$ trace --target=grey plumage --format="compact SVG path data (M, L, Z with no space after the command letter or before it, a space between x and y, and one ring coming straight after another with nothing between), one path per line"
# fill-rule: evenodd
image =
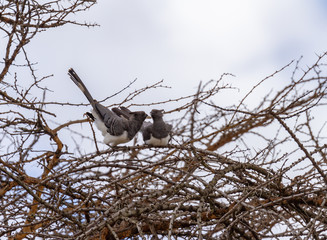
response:
M112 108L112 111L118 115L118 116L123 117L126 119L129 119L131 116L131 111L125 107L120 106L122 107L118 108Z
M147 144L157 146L167 146L170 139L170 136L172 127L171 125L164 122L163 117L163 110L161 110L153 109L150 114L153 120L152 124L148 122L144 122L142 127L141 129L143 137L144 142Z
M92 114L95 120L95 123L97 127L102 133L104 137L104 142L109 145L115 146L121 143L125 143L131 140L141 128L143 122L147 116L144 111L129 112L128 118L118 115L113 111L110 110L99 103L95 100L93 98L84 84L74 70L71 68L67 71L71 79L80 89L84 94L90 103L93 109Z

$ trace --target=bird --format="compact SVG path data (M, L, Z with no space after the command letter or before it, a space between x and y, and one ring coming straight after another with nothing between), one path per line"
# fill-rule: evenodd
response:
M150 112L150 114L153 120L153 123L148 122L144 122L142 126L141 130L145 144L151 145L154 146L167 146L171 136L172 125L165 123L163 119L163 114L164 110L160 110L154 109Z
M129 119L130 117L130 115L131 111L125 107L121 106L118 108L112 108L112 111L117 114L117 115L126 119Z
M88 90L80 78L74 70L71 67L68 71L68 74L73 82L76 84L86 97L90 103L92 107L92 113L90 117L93 118L96 126L101 132L104 138L103 142L108 145L113 147L119 145L117 144L126 143L133 139L140 129L145 119L148 115L143 111L130 111L127 118L121 115L118 115L113 111L109 109L102 105L93 98Z

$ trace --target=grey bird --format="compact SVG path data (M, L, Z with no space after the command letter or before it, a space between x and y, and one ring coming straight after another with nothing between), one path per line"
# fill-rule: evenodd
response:
M92 107L92 116L93 114L95 124L102 133L104 137L104 143L111 146L115 146L119 144L128 142L133 139L142 126L143 123L147 115L144 111L139 111L131 112L130 110L127 118L121 115L118 115L113 111L110 110L94 100L86 87L74 70L71 67L68 71L68 74L73 82L77 85L84 94L90 103Z
M112 108L112 111L117 115L126 119L129 119L131 115L130 116L131 112L131 111L125 107L121 106L120 108Z
M143 137L144 142L147 144L155 146L167 146L171 136L172 125L165 123L163 119L163 114L164 110L161 110L153 109L150 114L153 120L152 124L148 122L144 122L142 127L141 130Z

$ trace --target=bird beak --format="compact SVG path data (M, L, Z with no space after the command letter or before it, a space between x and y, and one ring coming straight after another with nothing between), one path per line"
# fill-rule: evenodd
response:
M152 119L151 116L148 115L146 118L147 119Z

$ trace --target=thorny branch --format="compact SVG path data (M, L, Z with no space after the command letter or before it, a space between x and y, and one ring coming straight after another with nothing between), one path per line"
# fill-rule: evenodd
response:
M225 91L235 91L231 85L222 83L229 80L230 74L223 74L219 79L200 84L194 94L156 102L135 104L134 98L147 92L167 87L161 81L125 94L134 81L117 93L127 96L120 102L109 104L141 108L149 106L165 108L166 118L173 126L173 140L168 147L146 147L138 138L132 145L109 148L96 141L96 132L90 128L88 119L69 119L65 122L55 123L56 112L44 110L46 106L57 105L66 111L84 104L72 103L47 102L44 82L48 77L38 78L33 70L34 64L29 61L28 53L24 47L38 32L68 23L76 23L68 17L72 14L85 10L94 5L94 1L53 1L42 4L31 1L1 1L0 11L1 29L6 36L7 45L2 53L4 61L0 70L0 212L0 237L11 239L37 238L52 239L248 239L321 239L327 237L326 204L327 199L326 176L326 123L323 115L326 110L326 53L318 57L316 62L302 71L299 61L294 61L257 83L238 103L217 101L217 97ZM246 105L246 99L257 94L256 89L273 79L280 82L279 88L268 90L266 95L251 105ZM26 86L17 71L18 67L30 70L31 84ZM291 69L289 81L279 79L280 73ZM23 54L26 62L22 64L15 61L19 53ZM31 93L38 92L41 99ZM107 105L108 97L101 102Z

